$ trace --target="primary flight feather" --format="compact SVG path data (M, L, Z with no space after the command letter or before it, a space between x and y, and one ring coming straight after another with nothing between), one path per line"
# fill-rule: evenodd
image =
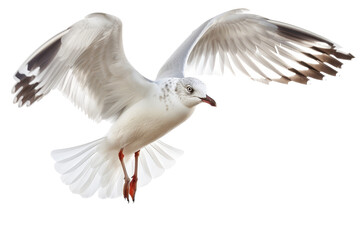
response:
M242 73L255 80L266 82L274 81L285 83L292 81L306 84L309 79L322 79L326 75L335 75L342 64L341 59L349 60L353 58L352 54L341 52L336 44L325 38L300 28L252 14L240 9L223 13L207 21L195 30L171 56L160 70L155 81L145 78L131 66L125 56L122 41L122 22L117 18L108 14L93 13L52 38L31 55L15 74L16 83L13 89L15 104L30 106L54 89L58 89L63 93L90 118L97 121L106 120L112 121L113 125L105 137L77 147L53 151L52 155L56 161L56 170L60 173L65 184L69 185L72 191L86 197L98 192L100 197L116 197L122 194L129 202L129 195L134 201L137 185L144 185L174 163L174 159L183 152L162 142L157 140L190 117L197 105L202 101L216 107L215 101L207 95L206 86L198 79L184 76L188 67L194 67L198 73L213 72L218 68L222 73L227 69L235 74ZM134 172L131 179L127 173Z

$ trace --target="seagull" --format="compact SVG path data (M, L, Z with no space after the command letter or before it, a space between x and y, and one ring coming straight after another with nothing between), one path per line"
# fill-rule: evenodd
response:
M311 79L321 80L327 75L335 76L342 65L341 59L350 61L354 56L349 53L342 52L337 44L323 37L298 27L252 14L244 9L235 9L216 16L203 23L182 43L161 68L155 80L148 79L135 70L125 56L122 40L122 22L117 17L102 13L93 13L53 37L33 53L18 70L13 78L17 81L12 90L15 95L14 102L20 106L29 106L38 101L54 89L58 89L91 119L97 121L108 120L113 124L105 137L79 146L53 151L52 156L56 161L55 168L61 175L63 182L69 186L71 191L87 198L98 192L99 197L108 198L122 196L129 202L130 196L133 202L138 187L147 184L151 179L158 176L167 168L173 165L176 158L183 152L159 140L163 136L190 117L198 104L203 102L216 107L216 101L207 95L206 85L197 78L186 76L188 69L193 68L197 74L210 74L216 71L229 71L237 76L244 75L251 79L267 83L273 81L283 83L294 82L305 84ZM129 172L134 173L130 179Z

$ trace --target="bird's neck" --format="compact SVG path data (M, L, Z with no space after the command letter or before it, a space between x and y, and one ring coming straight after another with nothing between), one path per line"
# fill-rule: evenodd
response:
M164 79L160 79L158 82L158 88L159 86L158 92L159 98L161 99L168 100L177 97L176 94L176 88L178 83L178 79L176 78L166 78Z

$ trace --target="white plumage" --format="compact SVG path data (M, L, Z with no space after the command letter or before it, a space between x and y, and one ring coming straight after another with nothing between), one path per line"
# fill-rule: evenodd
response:
M118 197L123 191L124 177L117 154L105 153L98 147L104 139L100 139L93 142L67 149L56 150L52 152L52 157L56 160L55 168L62 175L62 179L65 184L69 185L72 192L77 193L84 197L92 196L99 189L99 197L103 198L112 197ZM142 186L150 182L151 179L161 175L165 169L169 168L175 163L175 159L181 155L182 151L168 145L160 141L156 141L146 146L140 155L139 168L139 185ZM130 172L134 171L134 161L128 161L127 168Z
M119 160L119 152L123 153L126 169L131 172L136 171L133 154L140 150L138 169L139 175L139 185L144 185L174 163L174 159L182 152L157 140L162 136L186 120L193 112L196 105L202 102L215 106L215 101L206 95L206 87L200 80L184 76L188 66L194 67L199 72L214 72L218 67L222 73L227 69L238 75L239 71L252 79L264 82L276 81L284 83L291 81L306 83L310 78L322 79L324 74L335 75L342 64L338 59L352 59L353 55L340 52L336 44L320 36L300 28L248 13L241 9L223 13L207 21L194 31L173 54L160 70L156 81L148 80L134 69L129 63L125 55L122 42L122 23L117 17L101 13L93 13L52 38L31 55L19 69L15 75L17 82L12 90L15 94L14 103L29 106L54 89L59 89L77 106L93 120L113 120L113 125L106 137L78 147L54 151L52 155L56 161L56 170L60 173L65 184L69 185L72 191L87 197L98 191L100 197L116 197L124 193L125 176Z

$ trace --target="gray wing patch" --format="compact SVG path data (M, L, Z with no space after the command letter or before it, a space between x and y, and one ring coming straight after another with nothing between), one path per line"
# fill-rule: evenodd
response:
M50 45L45 48L30 60L27 65L28 71L32 71L39 67L39 73L41 73L49 64L54 58L59 50L61 45L61 37L54 42Z

